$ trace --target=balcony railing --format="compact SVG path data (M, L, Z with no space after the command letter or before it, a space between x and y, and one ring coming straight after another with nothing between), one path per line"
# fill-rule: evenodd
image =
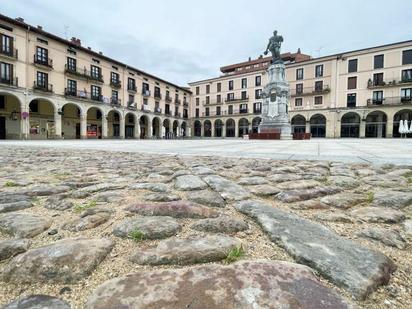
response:
M234 97L233 98L227 97L225 100L225 102L230 103L242 102L249 101L249 96L245 96L243 97L238 98Z
M173 99L171 98L173 97L167 96L165 98L166 102L172 102Z
M119 80L111 80L110 84L111 86L112 87L117 88L121 88L121 81Z
M121 99L115 97L111 97L110 100L110 104L119 106L120 104L121 106Z
M0 84L11 86L18 87L18 79L17 77L15 78L0 78Z
M209 103L204 101L203 104L203 106L210 106L221 105L224 103L221 101L209 101ZM189 106L187 105L189 104L185 105L185 106Z
M176 117L180 118L181 117L181 113L179 112L175 112L175 117Z
M90 71L88 71L85 67L84 69L80 69L76 67L68 66L66 63L65 68L65 73L70 74L79 78L90 80L98 81L99 82L104 83L103 76L102 74L94 75L92 75Z
M44 58L39 58L35 53L34 58L34 63L38 65L44 66L49 68L53 68L53 63L52 59L48 58L42 59Z
M0 55L5 56L9 58L18 59L18 50L14 48L10 48L6 49L7 48L3 48L1 49L0 50Z
M155 107L154 112L158 114L161 114L162 113L162 109L159 107Z
M137 103L133 101L128 101L127 104L127 108L131 110L137 110Z
M34 82L33 89L36 90L38 90L46 92L53 92L53 85L48 83L37 83L35 80Z
M303 96L318 95L325 94L330 92L330 87L327 85L325 85L321 87L304 87L301 89L291 89L291 96L293 97L300 96L298 97Z
M188 106L189 104L189 102L185 100L183 103L184 106Z
M98 96L92 96L91 93L88 92L83 90L77 90L73 89L65 88L65 96L68 97L74 97L80 99L87 100L91 100L95 101L102 102L104 101L102 95Z
M179 98L175 98L175 104L177 105L181 104L181 100Z
M154 96L154 98L160 100L162 99L162 97L161 93L156 93L155 91Z
M137 92L137 90L136 85L130 84L128 84L128 88L127 86L128 91L133 92Z
M184 112L183 117L184 119L188 119L188 114L187 113L185 114Z
M148 106L149 105L142 104L141 107L141 111L146 112L150 112L150 110Z
M150 90L143 89L142 92L143 97L149 97L151 94Z
M171 115L171 111L169 110L165 110L165 115Z
M367 106L387 105L397 105L408 104L412 104L412 98L411 96L408 96L404 97L388 97L380 99L372 98L367 100Z
M404 84L412 83L412 78L404 78L400 79L395 79L377 80L373 80L369 79L368 81L367 88L369 89L382 88L398 86L402 86Z
M234 110L230 113L226 110L222 111L219 113L213 112L209 112L209 114L207 115L205 114L207 113L203 112L201 117L215 117L228 116L232 116L248 114L249 111L245 109L241 109L243 110Z

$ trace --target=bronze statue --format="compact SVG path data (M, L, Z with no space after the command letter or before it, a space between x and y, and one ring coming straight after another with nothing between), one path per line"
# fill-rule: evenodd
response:
M282 62L282 60L280 54L281 43L283 42L283 38L281 35L277 35L277 31L275 30L272 37L269 40L266 51L265 50L264 54L267 55L269 50L272 54L272 61L273 63L277 63Z

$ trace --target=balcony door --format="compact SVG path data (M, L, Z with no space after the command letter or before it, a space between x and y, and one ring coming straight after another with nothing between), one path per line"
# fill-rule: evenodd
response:
M0 62L0 78L1 82L10 84L12 79L12 74L13 66L10 64L2 62Z
M0 48L1 52L5 54L12 55L13 45L13 39L10 37L5 35L1 35L1 39L0 44L1 44Z
M44 48L40 47L37 47L36 52L37 61L40 63L45 64L49 63L48 62L48 50Z

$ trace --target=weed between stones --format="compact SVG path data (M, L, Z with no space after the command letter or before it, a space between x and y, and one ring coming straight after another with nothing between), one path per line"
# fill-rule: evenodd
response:
M7 187L15 187L18 185L13 181L7 181L4 186Z
M225 260L225 261L227 264L232 263L237 261L242 258L245 254L245 250L244 252L243 246L239 246L241 247L234 248L229 252Z
M368 192L367 195L367 201L368 203L372 203L374 199L374 193L372 192Z
M77 205L72 209L76 212L81 212L87 209L95 207L97 204L98 203L94 200L91 201L85 204L79 204Z
M144 239L144 235L141 231L137 230L135 230L131 232L130 231L129 236L130 238L135 241L138 242L142 241Z

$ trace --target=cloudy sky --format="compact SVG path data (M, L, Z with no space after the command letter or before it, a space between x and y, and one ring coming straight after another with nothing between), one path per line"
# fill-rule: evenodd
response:
M1 13L13 17L23 17L26 22L35 25L42 25L45 30L63 37L75 36L81 39L83 45L168 80L185 86L188 82L218 76L220 66L248 60L249 56L253 58L258 57L262 53L273 30L278 29L285 39L282 51L295 51L300 47L302 51L315 57L356 49L412 39L412 20L410 16L412 0L348 0L342 1L320 0L208 0L204 1L186 0L68 0L3 0L1 4Z

